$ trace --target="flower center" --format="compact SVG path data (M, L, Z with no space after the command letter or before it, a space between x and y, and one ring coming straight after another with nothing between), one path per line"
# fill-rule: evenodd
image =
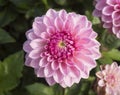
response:
M115 83L115 79L114 75L108 75L106 78L107 83L111 85L112 86L114 86Z
M55 34L51 35L51 37L47 45L47 51L48 53L51 57L53 59L60 62L63 62L67 59L73 55L73 51L75 50L75 43L73 39L71 34L67 32L63 31L64 32L56 32Z
M64 48L66 46L64 42L62 41L61 40L58 44L58 45L60 48Z

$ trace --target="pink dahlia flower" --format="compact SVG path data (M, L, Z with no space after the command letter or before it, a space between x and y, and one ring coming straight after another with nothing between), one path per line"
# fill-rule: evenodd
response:
M98 84L98 86L103 87L104 91L105 91L105 95L120 95L120 68L115 61L114 63L113 63L110 65L106 65L103 67L101 67L101 71L97 72L96 74L99 79Z
M49 85L54 85L52 84L58 83L63 87L70 87L73 83L77 83L79 82L81 78L88 78L90 70L96 66L96 64L95 60L99 58L100 56L99 48L100 44L96 41L97 34L92 30L91 24L86 17L75 13L68 13L64 10L56 11L52 9L49 9L46 14L41 17L36 17L33 23L32 29L28 30L26 34L27 40L24 44L23 48L26 53L27 51L25 65L29 66L34 68L36 73L37 77L43 77L45 78Z
M103 27L106 28L112 32L114 33L112 34L115 34L119 39L120 37L120 0L96 0L95 9L93 13L94 16L100 17L103 23Z

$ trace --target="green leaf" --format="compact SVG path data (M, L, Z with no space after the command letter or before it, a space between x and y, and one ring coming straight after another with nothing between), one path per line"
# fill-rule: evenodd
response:
M35 5L34 0L9 0L17 7L23 9L28 9L33 6L34 3Z
M0 28L0 44L12 42L15 42L15 39L10 36L6 31Z
M55 0L56 3L60 5L64 5L66 2L66 0Z
M107 56L113 60L120 61L120 51L116 49L112 49L112 50L104 53L105 56Z
M99 18L95 17L93 17L92 22L93 25L98 24L100 24L100 22Z
M20 80L21 75L22 77L22 72L21 74L23 67L23 52L21 51L19 52L18 52L14 54L9 56L5 59L4 60L0 65L0 93L1 93L11 90L17 86Z
M51 87L46 86L43 84L37 83L35 83L26 87L27 91L31 94L28 95L54 95L53 90Z
M98 61L102 64L111 64L113 62L111 58L109 56L105 55L103 55L102 58L101 57Z
M103 45L104 46L108 48L108 49L119 48L120 46L120 39L119 39L114 35L111 33L108 32L110 31L101 31L104 33L101 35L102 39L101 37L101 42Z
M3 27L7 25L11 22L15 20L17 16L17 15L11 8L7 7L7 8L2 10L1 12L0 10L0 27ZM11 12L11 10L12 10L12 11Z
M0 6L4 6L7 2L6 0L0 0Z

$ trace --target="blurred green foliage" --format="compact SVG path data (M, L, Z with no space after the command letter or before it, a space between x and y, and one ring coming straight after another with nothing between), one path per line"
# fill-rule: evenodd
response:
M119 52L120 46L120 40L118 39L113 35L104 29L103 29L99 19L95 17L92 16L92 12L94 8L93 4L93 0L0 0L0 95L65 95L95 95L95 93L92 89L93 82L95 78L95 73L98 69L100 64L111 64L113 60L114 61L118 61L118 64L120 61L120 50ZM24 64L24 54L21 50L24 42L26 40L25 36L25 32L29 29L31 28L34 17L38 16L42 16L49 8L53 8L57 10L62 9L66 9L69 13L69 11L73 11L79 14L86 15L91 22L92 22L94 30L98 33L98 40L101 44L101 48L102 56L97 62L98 62L98 67L93 70L92 71L90 76L89 79L85 80L82 79L80 83L74 85L70 88L65 89L65 90L58 85L57 84L51 87L48 86L44 79L37 78L34 74L34 72L32 68L26 67L22 64Z

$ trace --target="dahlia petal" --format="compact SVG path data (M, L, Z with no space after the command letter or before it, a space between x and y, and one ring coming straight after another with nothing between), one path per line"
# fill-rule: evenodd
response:
M112 20L111 16L102 15L102 17L101 17L103 22L109 23L113 21Z
M79 23L79 25L78 25L80 28L81 29L86 27L86 29L88 25L88 21L86 16L81 16L78 21L77 19L78 19L76 16L77 20L76 18L77 21L74 22Z
M60 63L59 66L60 70L63 75L67 75L68 73L68 67L66 63Z
M45 31L46 31L46 27L43 23L39 22L40 23L36 22L33 22L33 28L34 32L36 35L36 36L40 37L41 33Z
M25 65L28 66L30 66L30 64L32 60L32 59L27 56L29 55L26 55Z
M73 17L71 15L67 15L67 17L65 18L67 18L64 22L63 30L70 31L71 31L73 27L73 23L74 23L72 19Z
M72 82L79 83L79 82L81 78L81 76L77 77L79 78L72 78Z
M73 85L72 82L72 78L71 78L68 76L67 75L64 79L65 83L66 86L71 87Z
M44 72L45 77L51 77L54 73L54 72L51 67L50 62L46 67L45 65Z
M105 89L107 94L110 95L114 95L111 88L110 87L106 87L106 89Z
M54 60L51 64L51 68L54 70L57 70L59 67L58 63L55 61Z
M57 14L57 12L55 10L51 9L49 9L46 14L48 17L56 18Z
M76 78L80 76L80 71L74 66L75 67L71 66L73 67L69 67L69 72L70 70L69 75L70 76L74 78Z
M40 67L45 67L48 63L47 59L48 58L44 57L40 59L39 64Z
M44 68L37 68L36 70L35 68L35 72L37 76L38 77L45 77L44 72Z
M115 1L117 0L106 0L106 3L111 6L114 6L116 2Z
M73 61L76 65L76 66L81 72L81 77L85 78L89 78L88 77L89 74L87 70L88 68L77 59L75 58L74 57Z
M120 27L120 18L116 20L113 20L113 26L118 27Z
M85 44L84 45L89 43L91 40L88 38L83 38L81 39L80 39L79 43L81 44Z
M114 11L112 14L112 18L113 20L117 20L120 19L119 14L120 16L120 11Z
M100 0L99 3L96 4L95 8L98 10L102 10L106 4L105 1L106 0Z
M112 23L104 23L103 26L105 28L111 28L112 27Z
M112 6L107 6L103 8L102 13L105 15L109 16L113 13L114 9Z
M99 35L95 32L93 30L90 36L91 39L96 41L97 42L98 42L95 38Z
M53 19L47 16L44 16L43 22L47 27L50 26L54 26L54 22Z
M120 29L120 27L112 27L112 30L114 34L115 34L119 33Z
M95 60L92 60L94 59L89 56L80 54L78 55L79 57L77 58L81 58L78 60L80 61L86 65L87 67L89 64L89 68L90 70L92 66L93 69L96 65L96 64Z
M29 45L31 41L27 40L29 41L25 41L23 45L23 50L27 52L28 54L32 49L30 45Z
M102 87L105 86L104 80L99 80L98 85Z
M118 67L118 64L115 62L114 61L111 65L111 69Z
M85 49L81 49L81 53L83 54L92 55L92 54L91 50L87 49L83 48Z
M38 38L33 31L28 34L27 35L27 39L32 40L36 39L37 38Z
M54 85L56 83L53 78L54 77L50 77L46 78L47 83L50 85Z
M104 77L101 71L98 71L96 74L97 77L101 79L102 78Z
M40 35L40 37L46 40L47 39L51 36L48 35L50 34L46 32L42 32Z
M66 88L67 86L63 80L60 84L63 88Z
M40 39L34 39L36 40L32 40L30 43L30 46L34 49L43 47L46 43L44 40Z
M33 50L29 53L29 57L35 59L40 58L40 50L38 49L34 50Z
M39 63L39 59L34 59L36 60L31 60L30 65L31 67L35 68L39 68L39 64L37 63Z
M57 31L56 30L54 27L50 26L47 28L47 33L48 33L50 34L48 35L53 34Z
M65 10L60 10L59 13L59 17L64 21L65 21L67 13Z
M64 76L63 75L60 71L59 69L57 70L56 70L53 77L56 82L59 83L62 81Z
M100 58L101 56L101 52L100 54L98 50L94 48L95 49L91 49L92 55L93 58L96 59Z
M96 9L95 9L92 14L94 15L92 16L101 17L102 13L102 12Z
M58 16L55 20L55 23L54 21L56 28L56 30L60 32L61 31L63 30L63 20L59 17Z
M119 11L119 6L120 8L119 4L115 4L117 5L114 5L114 10Z
M78 32L78 35L82 37L80 38L88 37L92 34L93 30L91 29L87 29L89 28L85 29L87 28L84 29L80 29L82 30Z
M36 17L34 21L38 23L42 23L43 21L43 17Z

